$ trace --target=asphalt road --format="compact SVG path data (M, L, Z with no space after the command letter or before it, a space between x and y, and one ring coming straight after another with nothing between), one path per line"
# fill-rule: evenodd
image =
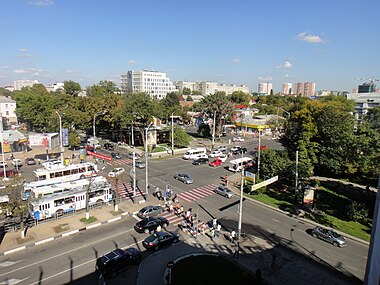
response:
M133 217L127 217L121 221L90 230L43 245L34 247L18 253L0 258L0 284L95 284L97 277L94 273L94 269L96 257L104 254L118 247L122 248L132 246L140 247L140 242L146 236L137 234L132 228L136 221ZM243 221L242 232L255 235L309 257L326 266L337 269L343 272L350 273L362 280L364 276L368 246L349 240L346 248L336 248L309 235L308 230L312 228L310 224L304 223L298 219L272 210L253 202L246 200L243 205ZM217 185L225 174L232 174L228 170L221 168L212 168L206 165L194 166L189 162L177 157L163 160L152 160L149 164L149 179L150 184L164 188L167 182L177 194L202 186L212 184ZM229 200L215 194L193 202L185 203L185 208L192 207L202 220L207 221L216 216L225 228L225 230L237 229L238 206L234 206L222 212L218 209L239 198L235 197ZM111 280L106 284L123 284L119 280L123 279L124 284L135 284L136 268L132 268L122 273L118 278ZM194 184L186 185L172 178L174 173L183 171L194 177ZM137 176L141 187L145 190L145 169L138 169ZM257 144L257 140L241 143L252 151ZM104 173L113 167L107 164ZM158 202L152 198L148 202L153 204ZM129 165L125 165L128 174Z

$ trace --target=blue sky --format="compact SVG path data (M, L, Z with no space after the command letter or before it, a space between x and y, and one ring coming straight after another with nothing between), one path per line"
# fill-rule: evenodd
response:
M206 81L249 86L255 92L259 82L272 81L275 91L279 91L283 82L316 82L316 90L351 90L361 83L360 78L379 78L380 19L379 15L380 1L376 0L233 0L195 0L191 1L169 0L150 0L140 1L116 0L0 0L0 86L11 85L15 79L36 79L45 84L73 80L85 87L97 83L101 80L111 80L120 85L120 74L129 70L149 69L165 72L171 80Z

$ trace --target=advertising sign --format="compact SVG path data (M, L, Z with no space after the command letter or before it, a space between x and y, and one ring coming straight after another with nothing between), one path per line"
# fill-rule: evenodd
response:
M109 161L113 160L112 159L112 157L110 156L108 156L101 154L90 151L87 151L87 152L88 155L92 155L94 157Z
M69 128L63 128L62 131L62 136L63 146L68 146L69 144L68 129Z
M245 179L249 181L255 182L255 174L247 171L245 171Z
M304 189L304 197L303 201L304 205L312 205L314 197L314 191L316 190L315 188L310 186L306 186Z
M269 179L259 183L252 186L251 191L253 191L268 185L278 180L278 176L274 176L276 177L273 177Z

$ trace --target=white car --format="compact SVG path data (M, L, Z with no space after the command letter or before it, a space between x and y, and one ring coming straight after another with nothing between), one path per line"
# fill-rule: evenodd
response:
M227 161L226 160L228 159L228 156L225 154L223 154L218 157L223 163Z
M201 158L207 158L208 160L208 155L206 154L201 154L197 155L194 159L195 160Z
M220 146L215 150L221 151L219 152L223 152L227 151L227 147L225 146Z
M15 158L15 159L12 160L12 164L15 166L20 167L22 166L22 163L20 159Z
M235 152L239 151L242 147L240 146L235 146L231 148L231 152Z
M113 169L109 172L108 177L115 177L120 175L125 172L125 169L123 168L115 168Z
M234 137L233 140L234 141L244 142L244 138L240 137Z
M209 154L209 157L214 158L214 157L218 157L223 154L222 153L222 152L218 150L215 150Z
M1 168L8 167L7 163L5 160L4 162L0 160L0 166Z
M55 159L50 159L43 163L42 164L43 167L50 167L56 165L58 165L62 163L61 160Z

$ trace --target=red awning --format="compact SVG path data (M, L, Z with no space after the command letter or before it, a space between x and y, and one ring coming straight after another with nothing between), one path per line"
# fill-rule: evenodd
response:
M112 159L112 157L110 156L108 156L101 154L90 151L87 151L88 156L89 155L93 155L91 156L96 157L104 160L111 161Z

